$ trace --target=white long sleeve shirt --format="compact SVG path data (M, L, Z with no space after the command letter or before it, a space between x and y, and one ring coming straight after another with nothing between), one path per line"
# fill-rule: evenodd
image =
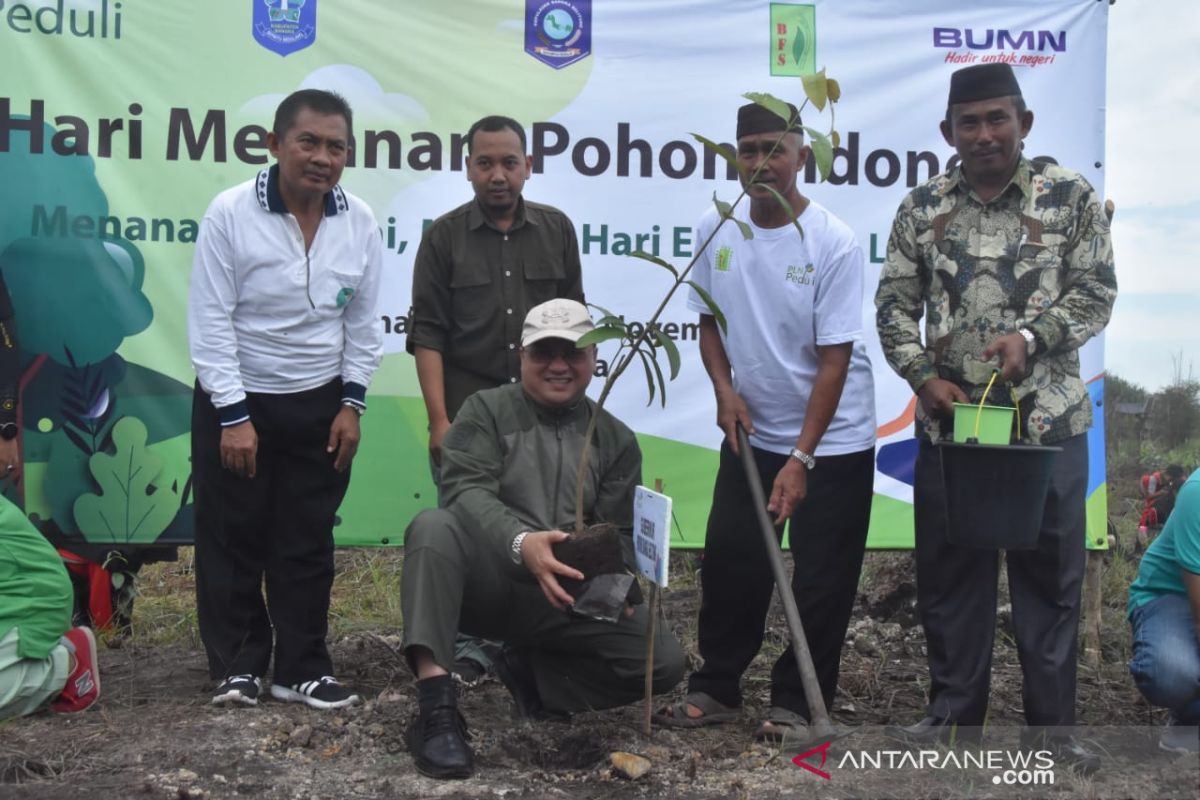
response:
M210 395L225 426L247 419L245 393L290 394L315 388L341 376L346 399L362 407L365 391L382 357L382 329L377 313L382 264L381 236L372 212L364 202L336 186L325 196L325 215L307 252L299 222L286 210L278 190L277 167L271 167L253 179L220 193L211 203L202 222L195 251L188 308L189 351L201 386Z

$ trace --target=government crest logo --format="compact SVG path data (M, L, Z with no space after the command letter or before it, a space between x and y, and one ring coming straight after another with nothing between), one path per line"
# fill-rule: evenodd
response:
M772 3L770 18L771 31L770 60L770 74L774 76L799 76L816 72L816 56L815 5Z
M591 55L591 0L526 0L525 51L536 59L556 69L560 69Z
M283 56L310 46L315 40L317 0L252 0L253 6L252 30L255 40L264 47Z

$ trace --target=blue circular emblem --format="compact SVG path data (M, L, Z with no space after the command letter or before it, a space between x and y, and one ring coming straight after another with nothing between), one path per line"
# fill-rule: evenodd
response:
M569 13L561 9L554 9L545 15L542 22L542 30L549 38L555 41L563 41L569 38L574 31L575 27L574 21Z

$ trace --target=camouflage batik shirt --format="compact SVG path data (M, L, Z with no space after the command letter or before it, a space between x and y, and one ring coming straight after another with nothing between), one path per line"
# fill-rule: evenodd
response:
M1038 338L1038 351L1027 363L1027 375L1013 390L1019 402L1023 440L1047 444L1086 432L1092 421L1091 405L1079 371L1078 349L1107 325L1117 290L1109 225L1094 188L1079 174L1055 165L1035 165L1022 157L1007 188L986 204L967 186L959 167L916 187L900 205L889 240L886 262L876 295L877 323L883 352L892 368L916 391L934 376L954 382L978 403L998 360L984 361L982 353L994 339L1028 327ZM927 417L917 403L917 433L936 441L942 436L938 421ZM987 402L1010 405L1008 390L998 379ZM925 345L919 331L922 314L925 318Z

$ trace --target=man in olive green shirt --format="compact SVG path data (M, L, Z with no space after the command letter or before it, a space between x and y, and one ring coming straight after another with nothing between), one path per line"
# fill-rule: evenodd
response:
M593 328L586 308L575 301L557 299L532 308L524 323L520 382L479 392L469 398L444 441L443 508L423 510L405 533L405 560L401 581L404 652L417 677L418 715L406 737L419 772L437 778L463 778L473 773L474 761L451 677L455 629L505 640L506 648L497 661L497 672L512 694L518 715L533 719L560 718L572 712L610 708L638 700L645 687L647 612L644 604L629 608L613 623L569 612L575 601L562 582L584 580L584 574L560 560L553 545L566 541L574 524L576 478L583 469L584 524L607 523L619 530L624 564L632 567L633 494L641 479L641 454L634 432L584 395L595 368L595 346L576 347L576 341ZM656 693L668 691L682 678L686 659L674 634L660 626L655 639L652 687ZM582 463L585 441L590 441L586 463Z
M532 158L526 154L526 135L520 124L509 117L489 116L478 121L468 130L466 171L475 193L474 199L435 220L424 234L413 269L412 320L406 346L416 359L418 376L430 424L429 450L435 467L441 464L441 442L459 408L468 396L481 389L517 382L520 375L518 351L522 321L531 307L558 297L583 301L579 247L573 225L566 215L555 208L523 200L522 189L532 170Z

